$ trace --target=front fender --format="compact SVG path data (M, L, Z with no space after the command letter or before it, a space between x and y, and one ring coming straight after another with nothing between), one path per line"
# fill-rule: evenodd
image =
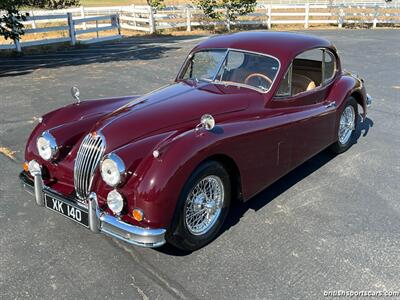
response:
M156 159L152 154L144 158L139 165L127 185L126 195L129 200L128 205L128 209L130 212L135 208L143 209L146 225L150 227L168 227L172 219L180 193L185 183L196 167L203 161L209 157L226 151L223 140L228 139L233 131L221 126L217 126L211 131L207 131L203 129L196 130L194 129L178 134L171 136L156 147L160 154Z

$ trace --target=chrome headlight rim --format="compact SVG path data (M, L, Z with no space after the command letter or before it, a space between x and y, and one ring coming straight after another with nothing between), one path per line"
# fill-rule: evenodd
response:
M51 161L57 159L59 152L59 148L57 144L56 140L52 134L48 131L45 131L37 138L36 143L36 147L39 154L41 158L47 161ZM40 149L38 144L40 139L44 139L48 142L50 150L50 156L48 157L43 155L43 150Z
M106 155L105 155L101 161L100 166L100 170L101 176L104 182L111 187L115 188L116 187L120 186L125 182L126 176L126 169L125 164L121 158L118 155L114 153L110 153ZM114 183L108 181L107 177L106 176L103 171L103 163L108 160L109 160L113 163L114 163L116 168L118 172L118 177L119 175L118 181Z
M116 215L120 215L124 208L124 198L122 194L115 189L114 189L108 193L107 196L107 205L110 210Z

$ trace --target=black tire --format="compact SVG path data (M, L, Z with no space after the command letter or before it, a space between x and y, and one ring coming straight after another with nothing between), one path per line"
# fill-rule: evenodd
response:
M199 166L192 174L187 181L184 186L179 197L173 220L166 234L166 238L167 242L175 247L185 251L194 251L203 247L212 241L218 234L227 216L231 202L231 194L232 196L231 185L229 175L225 169L220 163L213 161L207 161ZM213 175L219 177L223 184L224 194L224 198L220 213L215 222L209 230L203 234L199 235L192 234L188 228L185 219L185 205L190 192L202 179Z
M357 102L354 97L350 96L347 100L345 104L340 112L338 120L338 123L336 127L337 141L333 144L330 147L330 149L333 153L338 154L342 153L346 151L353 145L355 141L355 137L359 119L358 109L358 105ZM350 137L346 143L341 143L339 139L339 133L340 119L342 114L348 106L352 106L354 108L355 116L355 121L354 128L350 136Z

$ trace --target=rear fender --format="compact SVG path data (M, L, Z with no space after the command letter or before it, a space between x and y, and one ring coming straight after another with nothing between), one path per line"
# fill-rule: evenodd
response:
M365 119L367 111L366 94L365 88L362 80L350 74L345 74L334 84L327 99L331 101L336 101L336 106L340 112L343 105L344 105L349 96L353 95L353 96L363 109L362 117Z

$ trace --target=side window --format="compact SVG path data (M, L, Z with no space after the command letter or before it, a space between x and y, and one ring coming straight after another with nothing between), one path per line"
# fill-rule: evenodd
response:
M286 73L282 79L277 91L276 94L277 97L283 97L290 96L291 94L291 85L292 69L292 65L290 65L290 66L286 72Z
M335 57L330 51L326 50L324 50L323 53L324 58L323 61L324 61L323 68L323 83L325 84L329 82L334 76L336 72L336 62Z
M323 51L320 49L314 49L302 53L295 58L293 62L292 81L292 95L294 95L307 91L314 89L322 84Z
M303 92L309 91L329 82L335 74L336 70L336 63L334 55L330 51L323 49L313 49L302 53L296 57L283 78L278 89L276 96L281 97L291 95L293 96Z

